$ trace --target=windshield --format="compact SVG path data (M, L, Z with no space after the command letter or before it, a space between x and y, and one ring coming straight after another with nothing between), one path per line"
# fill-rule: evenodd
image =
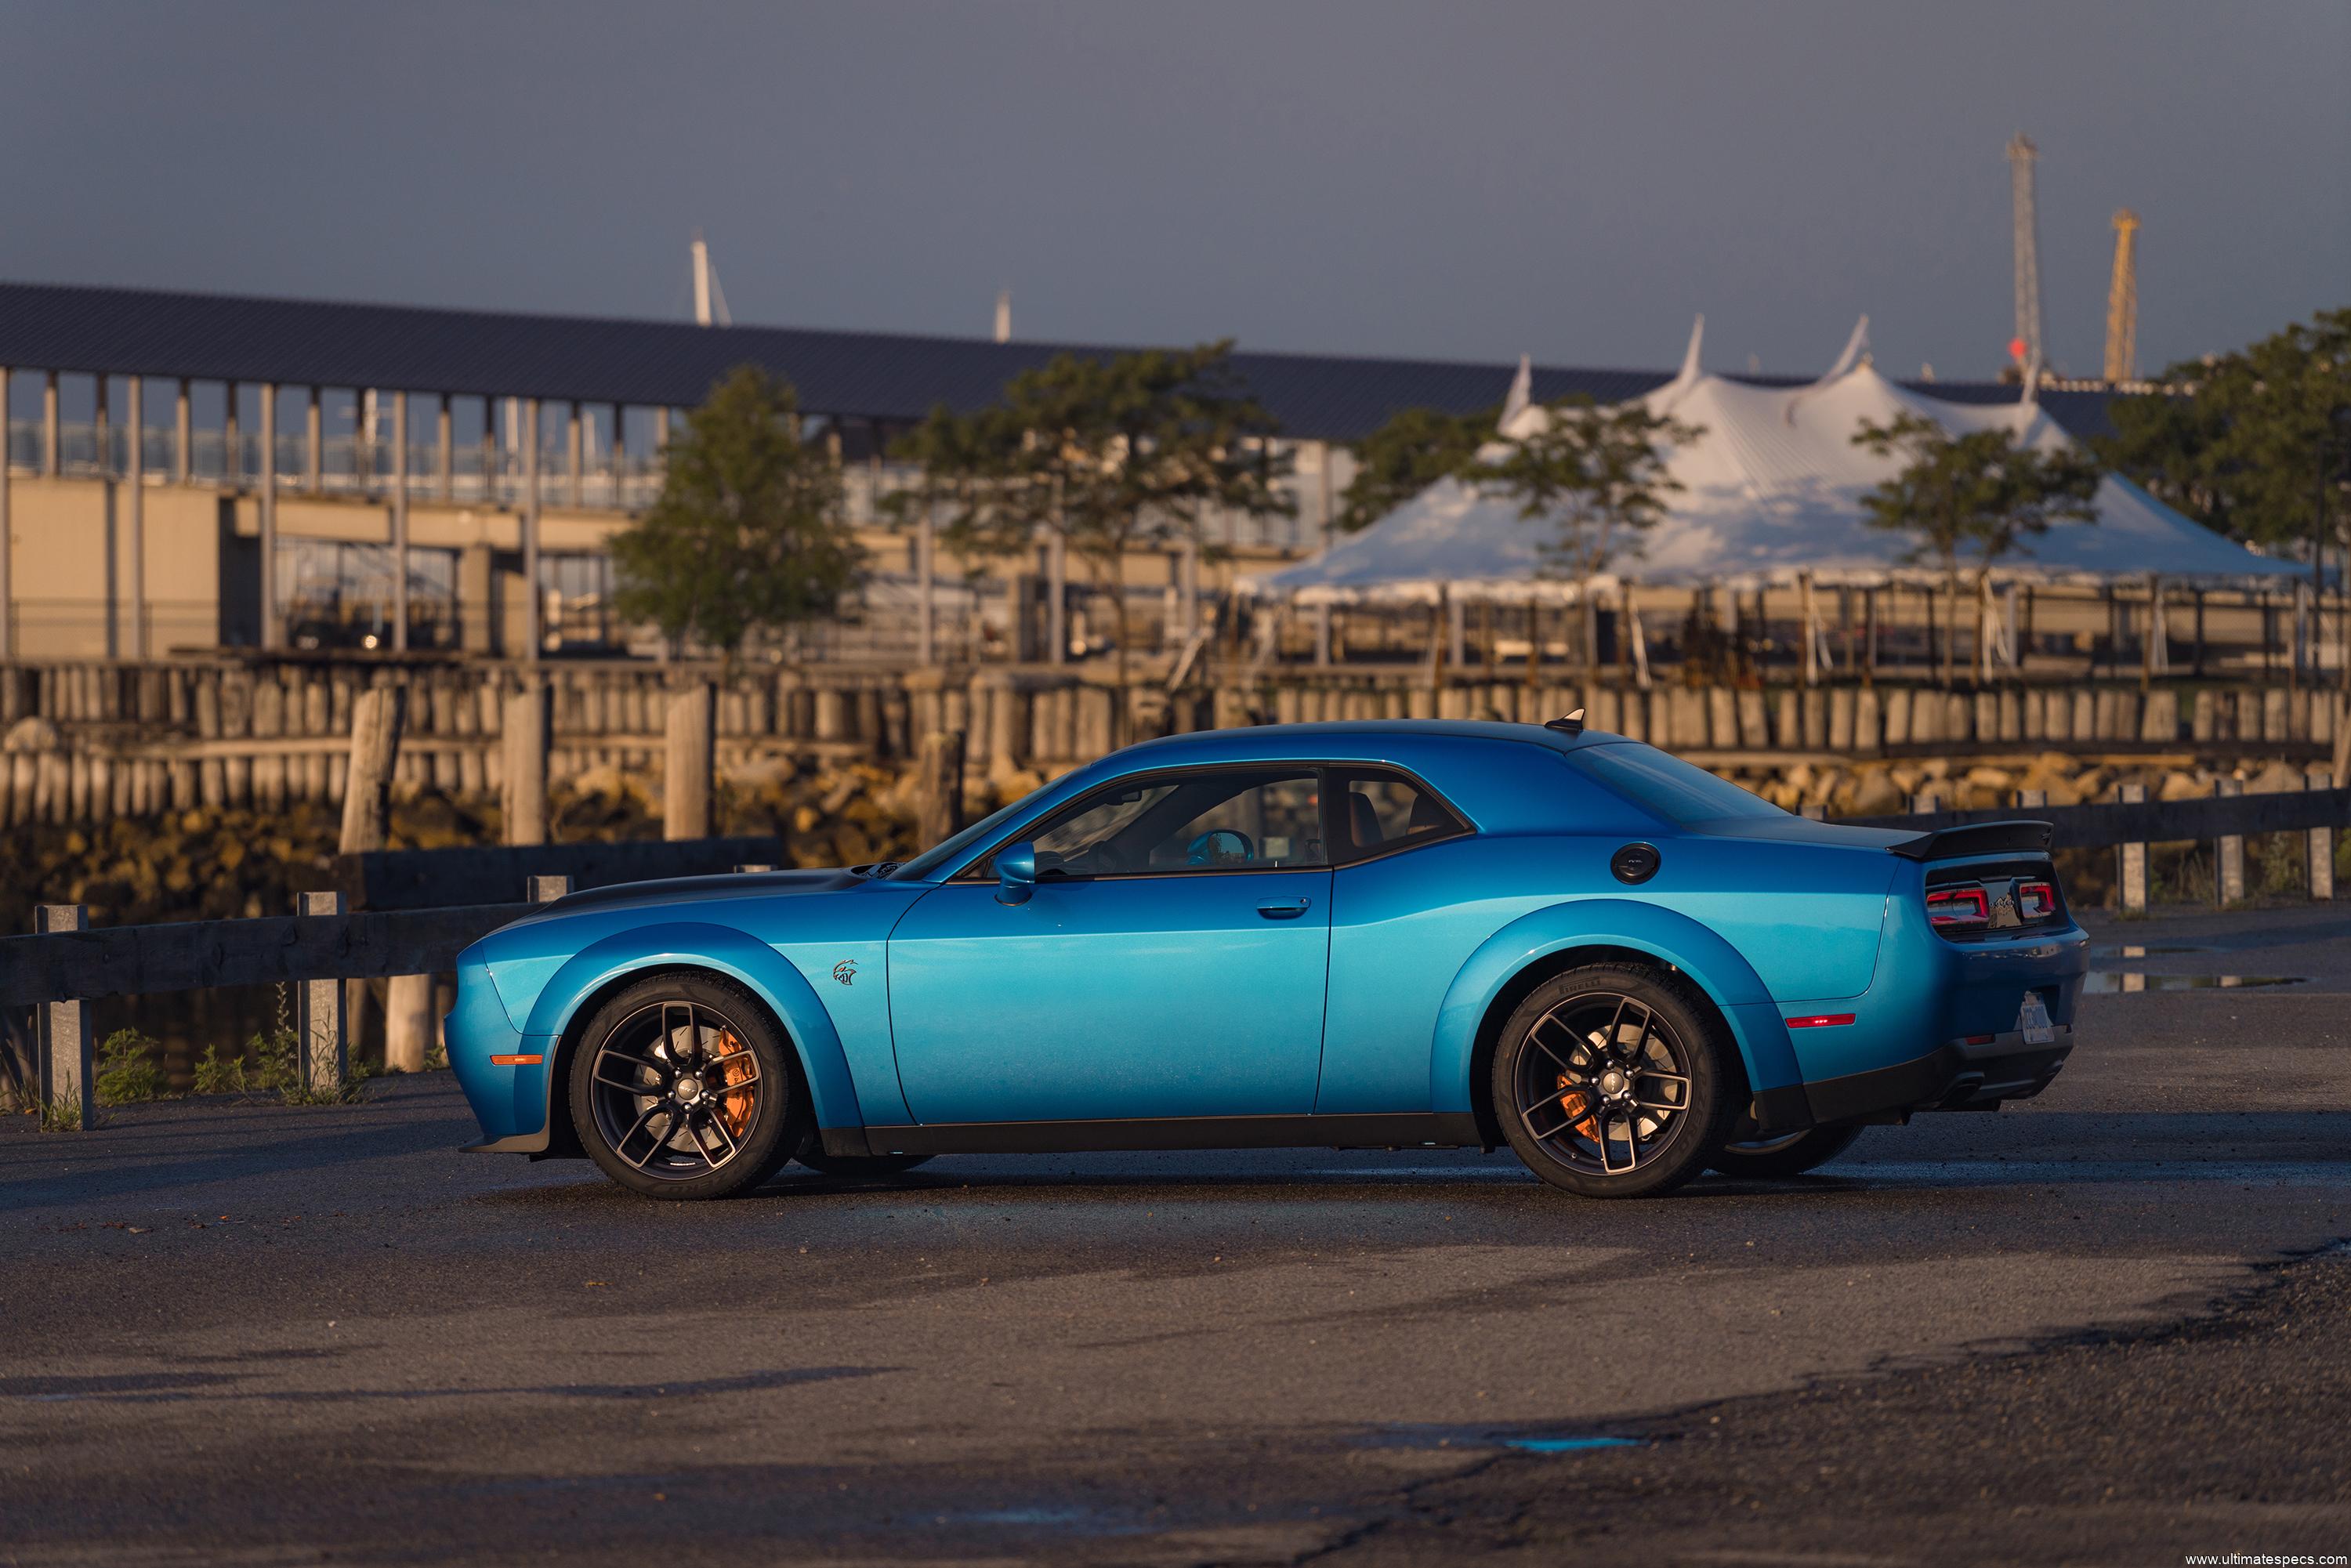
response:
M1043 792L1040 789L1011 802L887 873L889 880L916 882L935 880L946 874L968 853L993 841L994 837Z
M1746 789L1646 744L1626 742L1578 747L1565 754L1571 764L1634 803L1671 822L1683 826L1729 819L1779 818L1786 813Z

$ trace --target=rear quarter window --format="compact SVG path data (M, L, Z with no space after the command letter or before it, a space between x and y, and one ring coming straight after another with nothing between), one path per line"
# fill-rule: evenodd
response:
M1565 754L1571 765L1608 789L1660 818L1681 826L1724 821L1784 817L1787 813L1740 787L1644 743L1625 742L1579 747Z

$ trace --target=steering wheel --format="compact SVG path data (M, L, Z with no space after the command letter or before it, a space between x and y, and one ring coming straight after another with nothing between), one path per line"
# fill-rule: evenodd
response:
M1186 864L1192 866L1246 864L1255 859L1255 847L1248 835L1234 830L1217 829L1204 833L1192 840L1186 850Z

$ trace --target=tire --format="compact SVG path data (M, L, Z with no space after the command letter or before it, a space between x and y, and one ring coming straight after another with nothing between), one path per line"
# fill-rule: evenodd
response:
M1489 1087L1495 1114L1508 1143L1532 1172L1553 1185L1587 1197L1630 1197L1663 1195L1698 1176L1720 1151L1743 1101L1744 1071L1715 1012L1687 981L1658 970L1625 964L1598 964L1572 970L1540 985L1506 1020L1494 1055Z
M799 1165L820 1174L848 1179L872 1179L904 1174L930 1161L932 1155L899 1154L881 1155L834 1155L826 1154L812 1134L794 1157Z
M1807 1172L1841 1155L1852 1146L1865 1129L1859 1124L1813 1128L1776 1137L1726 1145L1711 1161L1711 1169L1725 1176L1744 1178L1771 1178L1791 1176Z
M668 973L635 983L604 1003L583 1030L568 1071L573 1126L588 1155L616 1183L638 1194L676 1200L722 1198L757 1186L780 1169L800 1140L808 1113L796 1056L757 998L738 984L706 973Z

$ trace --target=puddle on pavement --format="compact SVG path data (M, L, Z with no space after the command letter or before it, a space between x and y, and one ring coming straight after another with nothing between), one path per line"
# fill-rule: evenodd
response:
M1478 1450L1501 1448L1552 1454L1640 1445L1644 1440L1593 1433L1509 1431L1478 1427L1398 1425L1382 1428L1360 1439L1364 1447Z
M2086 976L2083 995L2102 995L2277 987L2305 983L2308 977L2214 975L2160 975L2134 970L2091 969Z
M1118 1520L1101 1511L1081 1507L1060 1506L1033 1506L1004 1508L937 1516L940 1522L988 1526L1043 1528L1106 1534L1129 1532L1137 1528L1130 1521Z

